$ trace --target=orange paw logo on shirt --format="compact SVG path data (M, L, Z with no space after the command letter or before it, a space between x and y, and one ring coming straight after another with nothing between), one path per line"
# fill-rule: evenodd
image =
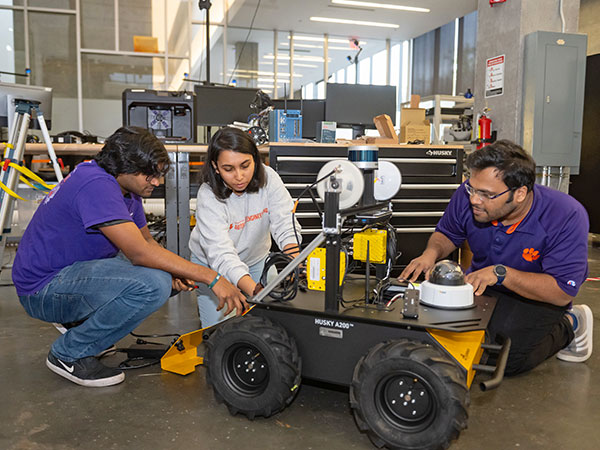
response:
M527 261L531 262L537 260L540 256L539 251L538 251L533 248L525 248L523 251L522 257Z

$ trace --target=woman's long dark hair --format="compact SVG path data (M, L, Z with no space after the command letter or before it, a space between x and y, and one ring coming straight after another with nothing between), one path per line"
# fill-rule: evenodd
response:
M216 167L220 152L228 150L251 155L254 161L255 166L253 176L245 191L250 192L256 192L266 184L266 176L256 144L250 135L237 128L225 127L216 132L210 140L203 170L203 181L207 183L211 188L216 197L220 200L225 200L231 195L232 191L213 167L213 162Z
M115 177L122 174L141 174L158 177L166 174L170 166L170 159L167 151L162 143L154 135L144 128L129 126L120 128L107 139L102 149L94 158L98 165L107 172Z

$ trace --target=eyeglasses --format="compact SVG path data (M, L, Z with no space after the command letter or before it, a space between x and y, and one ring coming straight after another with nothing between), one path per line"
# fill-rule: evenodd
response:
M150 175L146 176L146 182L151 183L153 180L158 179L164 175L160 174L152 174L154 175Z
M469 196L477 195L482 201L486 201L495 199L510 191L514 190L512 187L498 194L492 195L486 192L475 189L470 185L468 181L463 185L464 186Z

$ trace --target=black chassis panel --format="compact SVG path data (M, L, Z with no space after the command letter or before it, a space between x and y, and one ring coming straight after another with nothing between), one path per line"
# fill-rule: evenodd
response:
M258 304L248 313L266 317L283 326L296 341L302 361L302 377L329 383L347 386L351 384L354 369L360 358L368 352L376 343L404 338L428 343L438 348L442 348L425 329L394 325L383 322L367 322L346 316L337 318L316 312L291 309L275 309L266 304Z

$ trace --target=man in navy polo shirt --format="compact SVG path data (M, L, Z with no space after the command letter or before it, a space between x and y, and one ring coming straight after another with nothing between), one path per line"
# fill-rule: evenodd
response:
M467 240L473 253L471 265L467 271L466 281L473 285L475 295L482 295L488 288L499 299L488 329L492 338L509 336L513 340L505 374L512 375L530 370L554 354L564 361L583 362L590 357L592 350L593 316L590 308L585 305L570 305L588 274L587 260L588 216L583 206L570 196L556 190L535 184L535 162L521 147L509 141L502 140L470 154L466 163L472 175L454 194L423 254L409 263L399 278L414 281L423 271L426 277L436 261L449 255Z
M219 309L227 305L227 314L235 308L239 314L244 310L245 298L238 289L211 269L188 261L163 248L154 241L146 224L141 197L148 197L159 183L159 178L169 170L170 159L164 145L148 131L137 127L123 127L109 137L93 161L80 164L46 196L36 211L20 242L11 274L20 300L28 315L44 321L62 323L84 321L59 337L52 345L46 363L50 370L80 385L94 387L114 385L125 379L122 371L104 366L94 355L111 346L134 329L148 316L165 303L173 290L191 290L195 280L209 285L220 301Z

